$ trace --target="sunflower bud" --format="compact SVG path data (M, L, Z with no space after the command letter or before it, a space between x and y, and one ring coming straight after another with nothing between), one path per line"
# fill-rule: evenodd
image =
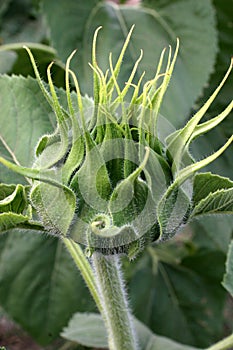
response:
M172 74L178 52L179 40L173 58L171 48L168 53L165 72L161 72L165 58L165 49L162 53L154 78L142 85L143 75L134 83L137 68L143 56L141 52L123 89L119 86L117 81L123 59L133 28L129 32L118 59L113 67L111 53L109 57L109 69L104 73L97 64L96 47L98 28L94 36L91 68L93 72L94 89L94 99L87 104L81 95L77 77L70 68L70 62L75 52L68 58L66 66L66 92L68 109L64 108L60 103L50 75L51 64L48 68L49 93L40 77L33 56L27 48L39 85L46 99L53 109L57 119L57 127L52 135L45 135L39 140L36 150L36 159L32 169L21 168L1 159L2 163L14 170L35 180L30 193L30 199L45 228L53 234L64 235L87 247L88 251L98 250L104 253L126 252L131 259L148 242L170 238L188 221L193 209L192 197L193 187L192 176L200 169L218 157L232 142L232 138L215 153L196 163L189 153L189 146L193 139L215 127L227 116L232 108L232 102L219 116L201 124L199 122L223 85L231 70L231 65L223 80L214 93L183 129L175 131L164 140L159 139L158 121L161 104ZM74 84L76 92L70 92L70 78Z

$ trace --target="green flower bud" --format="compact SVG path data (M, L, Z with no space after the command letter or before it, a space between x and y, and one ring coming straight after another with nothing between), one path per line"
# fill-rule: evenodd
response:
M168 53L165 73L161 71L166 56L163 50L154 78L142 85L143 74L137 84L133 83L138 66L143 56L142 51L123 89L119 87L117 80L125 51L129 42L133 27L130 31L115 66L113 66L111 53L109 57L109 69L104 73L97 64L96 45L98 28L94 36L91 69L93 70L94 98L88 106L84 105L76 76L70 69L70 62L75 52L68 58L66 66L66 90L68 110L60 105L50 74L51 64L48 68L49 93L40 77L32 54L27 48L38 82L45 97L53 109L57 119L57 127L52 135L45 135L39 140L36 150L36 159L32 169L23 168L0 159L3 164L20 173L35 180L30 193L30 199L44 226L51 234L64 235L87 247L88 255L96 249L106 254L126 252L131 259L141 250L146 243L170 238L188 221L193 209L192 193L193 189L193 174L218 157L232 142L232 137L216 153L196 163L189 153L189 145L195 138L216 126L227 116L232 108L233 102L218 116L200 125L200 121L230 73L232 64L220 85L204 105L183 128L172 133L164 140L159 139L158 121L161 104L172 74L178 52L179 40L173 58L171 48ZM70 77L75 85L76 93L70 91Z

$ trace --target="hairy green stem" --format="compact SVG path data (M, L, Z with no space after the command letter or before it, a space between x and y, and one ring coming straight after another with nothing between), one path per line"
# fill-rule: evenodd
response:
M205 350L223 350L232 349L233 347L233 332L231 335L218 342L210 347Z
M111 350L121 350L125 349L130 350L137 350L136 337L133 328L133 324L128 306L122 275L120 268L120 259L118 255L105 256L100 253L94 252L91 259L93 270L90 265L80 246L73 241L63 236L62 240L73 259L82 276L85 281L96 304L104 319L108 334L109 348Z
M102 307L102 315L104 319L108 334L109 350L136 350L137 348L136 336L133 329L133 324L128 306L122 274L120 268L120 257L117 255L105 256L100 253L94 252L92 256L92 263L95 275L95 281L96 281Z

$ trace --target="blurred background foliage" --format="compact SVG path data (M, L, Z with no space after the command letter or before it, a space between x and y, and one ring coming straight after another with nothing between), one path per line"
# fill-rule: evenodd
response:
M129 48L125 57L119 83L122 87L142 47L144 54L137 78L146 70L146 79L152 78L162 49L171 45L174 51L177 36L181 44L174 75L163 105L162 114L176 128L181 126L207 98L219 83L229 65L232 54L233 14L233 0L133 0L117 2L93 0L0 0L0 73L12 76L33 76L31 65L22 45L26 43L33 52L42 76L46 81L46 66L54 59L53 80L58 87L64 87L64 64L70 53L77 47L78 52L72 64L80 83L83 94L92 95L91 70L87 63L91 60L91 44L94 31L99 25L103 26L98 39L98 60L103 70L108 63L108 55L111 50L115 60L131 24L136 24ZM158 334L198 347L206 347L232 331L233 311L228 309L231 302L221 284L225 268L226 253L233 233L233 218L217 216L193 222L172 241L150 247L133 263L124 262L125 271L133 310L136 316ZM8 232L0 240L0 304L5 312L25 329L38 343L51 346L75 311L94 311L95 307L84 284L66 252L57 239L23 232ZM233 131L232 113L220 126L193 145L192 154L198 159L211 153L226 141ZM213 117L225 108L232 98L232 74L206 116ZM206 170L232 178L232 147ZM50 131L51 124L46 124L46 113L43 126ZM5 123L5 116L1 115L0 124ZM5 175L0 167L1 179Z

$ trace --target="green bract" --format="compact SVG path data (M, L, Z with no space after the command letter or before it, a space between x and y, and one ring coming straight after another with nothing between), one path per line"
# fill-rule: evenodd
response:
M87 251L91 254L93 250L99 250L105 253L124 252L131 258L148 242L166 239L173 236L189 219L197 215L232 211L232 181L209 174L194 175L202 168L217 158L232 142L233 136L216 152L204 159L195 162L189 152L189 146L193 140L215 127L228 115L232 108L233 100L220 115L200 124L202 118L223 85L232 68L232 63L221 83L205 104L182 129L174 132L161 141L159 125L163 120L159 113L162 101L170 80L178 52L179 40L173 57L170 47L165 61L165 49L162 53L153 79L143 83L144 73L136 83L135 74L143 55L142 51L123 89L119 87L117 81L123 59L133 28L130 30L118 59L114 65L110 52L109 59L109 69L104 73L97 64L96 45L98 28L94 35L91 67L93 71L93 86L94 98L88 107L84 104L77 78L70 68L70 62L75 52L68 58L66 66L66 91L68 111L60 103L51 76L51 63L48 68L49 91L41 79L31 52L26 46L39 86L56 115L57 127L53 134L44 135L38 142L35 152L35 161L32 168L25 168L0 157L0 162L11 169L28 178L33 179L29 192L29 200L19 213L13 206L9 207L9 193L2 200L3 216L7 208L9 215L14 215L13 227L23 223L27 225L38 225L53 234L66 236L87 247ZM24 186L13 188L9 186L12 204L17 201L17 192L22 191L25 199ZM39 222L32 221L32 215L27 212L32 205L34 220L38 218ZM199 195L201 185L205 184L204 196ZM70 77L74 85L76 92L70 91ZM20 216L21 222L17 221Z

